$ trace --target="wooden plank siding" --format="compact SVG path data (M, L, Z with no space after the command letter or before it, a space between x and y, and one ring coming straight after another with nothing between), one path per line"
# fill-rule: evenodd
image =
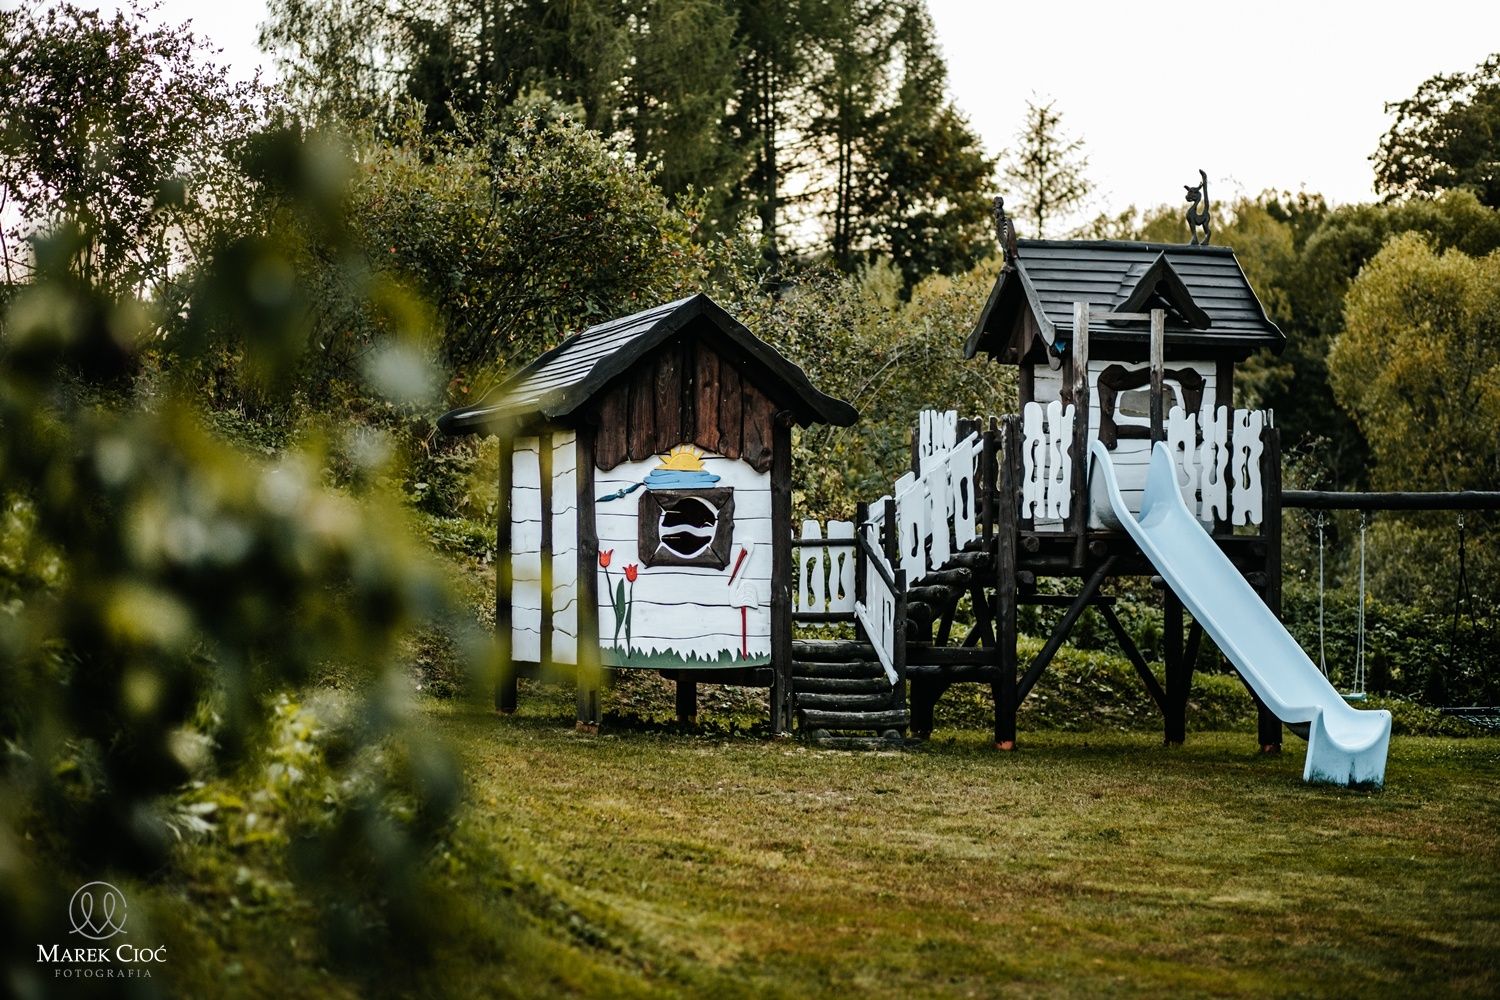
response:
M759 472L770 471L774 437L773 417L779 407L762 390L743 377L743 364L694 338L681 337L667 343L600 393L593 405L598 425L593 458L597 469L604 473L626 461L639 462L661 454L684 442L733 460L743 457Z

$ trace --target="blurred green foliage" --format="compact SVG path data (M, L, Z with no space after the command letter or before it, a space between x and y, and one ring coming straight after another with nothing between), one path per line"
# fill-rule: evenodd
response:
M11 299L0 335L0 470L6 515L0 525L0 682L8 692L0 717L5 759L0 778L0 932L13 941L43 940L62 920L63 871L90 877L159 873L172 864L174 836L218 828L191 785L259 766L308 768L278 758L277 700L334 662L351 678L351 699L337 713L318 715L315 757L338 794L313 793L318 809L285 804L284 843L305 891L328 908L329 944L343 957L385 955L378 942L399 936L402 961L419 959L438 897L421 864L459 799L459 779L445 752L402 721L397 668L402 636L447 606L447 587L406 524L397 499L380 491L387 451L369 449L362 489L332 490L324 482L326 452L310 439L267 458L227 444L199 420L196 384L183 376L205 352L234 350L272 396L286 393L308 350L299 316L310 295L294 262L302 243L272 220L262 231L226 238L195 270L181 337L159 339L157 307L93 281L78 265L82 231L67 222L34 243L35 277ZM261 153L261 181L277 183L291 215L317 222L330 246L340 245L341 190L324 144L277 135ZM372 377L367 393L427 377L419 360L398 353L384 380ZM31 983L38 967L27 957L5 972L11 984ZM393 302L400 292L390 285L367 293Z

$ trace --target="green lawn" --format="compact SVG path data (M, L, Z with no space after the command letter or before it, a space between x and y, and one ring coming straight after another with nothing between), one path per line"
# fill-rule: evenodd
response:
M1300 740L1277 758L1257 755L1252 731L1191 734L1187 747L1166 750L1152 733L1025 732L1020 753L998 755L980 730L945 731L921 750L870 754L812 751L792 741L672 733L661 727L582 735L571 730L569 692L531 689L518 716L500 720L479 703L427 701L422 709L459 755L471 788L442 865L461 925L432 971L402 982L351 982L321 972L305 915L228 907L220 918L178 923L170 985L249 995L349 995L394 992L428 995L894 996L1093 995L1329 996L1496 995L1500 988L1500 739L1396 738L1383 793L1304 786ZM232 858L221 871L202 864L186 894L200 898L234 870ZM151 909L186 910L161 886Z
M458 842L475 862L498 846L576 919L579 961L550 984L558 991L601 989L726 994L949 996L1027 994L1397 995L1421 983L1427 992L1494 996L1500 985L1500 740L1397 739L1385 791L1376 794L1302 785L1300 742L1276 759L1255 755L1253 733L1197 734L1186 748L1164 750L1151 735L1031 734L1017 755L996 755L978 733L946 733L918 752L861 755L810 751L794 743L631 733L585 737L540 714L500 721L479 708L434 708L437 726L460 748L475 791Z

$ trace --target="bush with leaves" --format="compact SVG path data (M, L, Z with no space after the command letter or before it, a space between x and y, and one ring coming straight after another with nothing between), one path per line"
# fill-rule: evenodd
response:
M148 11L134 4L109 16L67 3L0 11L0 203L7 209L0 230L0 250L6 280L23 280L30 263L23 240L67 219L77 226L82 237L69 246L77 272L117 293L165 294L182 267L196 260L217 231L241 213L248 193L229 152L259 123L266 96L258 82L230 83L224 69L205 60L207 44L184 26L152 26Z
M982 357L965 362L962 347L997 272L992 262L957 277L931 276L914 287L909 301L902 301L903 278L896 269L874 267L851 277L825 268L799 272L778 296L768 296L748 282L719 290L739 320L801 367L820 390L852 403L861 413L857 426L846 428L812 426L795 434L796 507L809 518L849 518L858 500L872 501L889 491L895 478L910 467L910 431L923 408L956 409L964 416L1002 414L1015 411L1015 370Z
M8 693L0 722L6 756L0 782L0 930L10 941L59 939L65 882L117 873L148 875L168 865L185 781L228 771L257 756L276 694L305 682L331 661L349 671L359 697L323 754L334 772L383 760L331 816L304 826L295 842L306 888L329 907L344 953L359 949L367 961L390 952L380 944L399 934L408 958L419 953L433 890L420 863L458 801L458 777L443 751L403 724L389 697L403 634L444 607L448 595L394 502L330 491L323 484L324 457L315 446L289 448L272 461L227 445L204 429L175 352L216 347L229 335L272 393L285 386L306 352L299 314L308 297L291 262L295 246L273 225L263 233L234 237L219 246L197 280L185 329L195 336L160 345L148 304L87 281L76 268L81 234L68 225L36 244L37 278L11 301L0 336L0 476L7 512L0 526L0 682ZM320 165L323 148L287 142L270 149L262 164L303 218L323 220L331 245L339 239L340 191ZM422 379L397 369L416 364L397 342L371 368L386 389ZM24 961L5 970L11 984L33 984L38 966ZM156 350L167 379L139 378ZM363 294L390 300L398 290L367 286Z

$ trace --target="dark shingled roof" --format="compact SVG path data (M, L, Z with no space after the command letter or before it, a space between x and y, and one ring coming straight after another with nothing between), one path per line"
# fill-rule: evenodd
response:
M1019 240L1016 266L1001 273L965 346L965 357L973 357L981 350L1014 363L1020 361L1032 344L1014 342L1019 309L1029 309L1042 342L1055 349L1071 340L1074 302L1089 301L1096 321L1106 319L1100 313L1146 311L1155 306L1168 309L1167 343L1246 355L1261 347L1281 351L1286 338L1266 315L1232 250L1226 247L1110 241ZM1090 342L1145 343L1149 336L1149 323L1116 321L1091 325Z
M477 404L450 411L438 419L439 428L448 433L461 434L486 430L501 419L537 416L565 421L616 377L674 335L692 328L701 337L747 359L772 384L761 388L782 389L770 394L788 404L798 424L825 423L840 426L852 425L859 417L853 406L816 390L801 369L752 333L706 295L701 293L585 329L536 359Z

